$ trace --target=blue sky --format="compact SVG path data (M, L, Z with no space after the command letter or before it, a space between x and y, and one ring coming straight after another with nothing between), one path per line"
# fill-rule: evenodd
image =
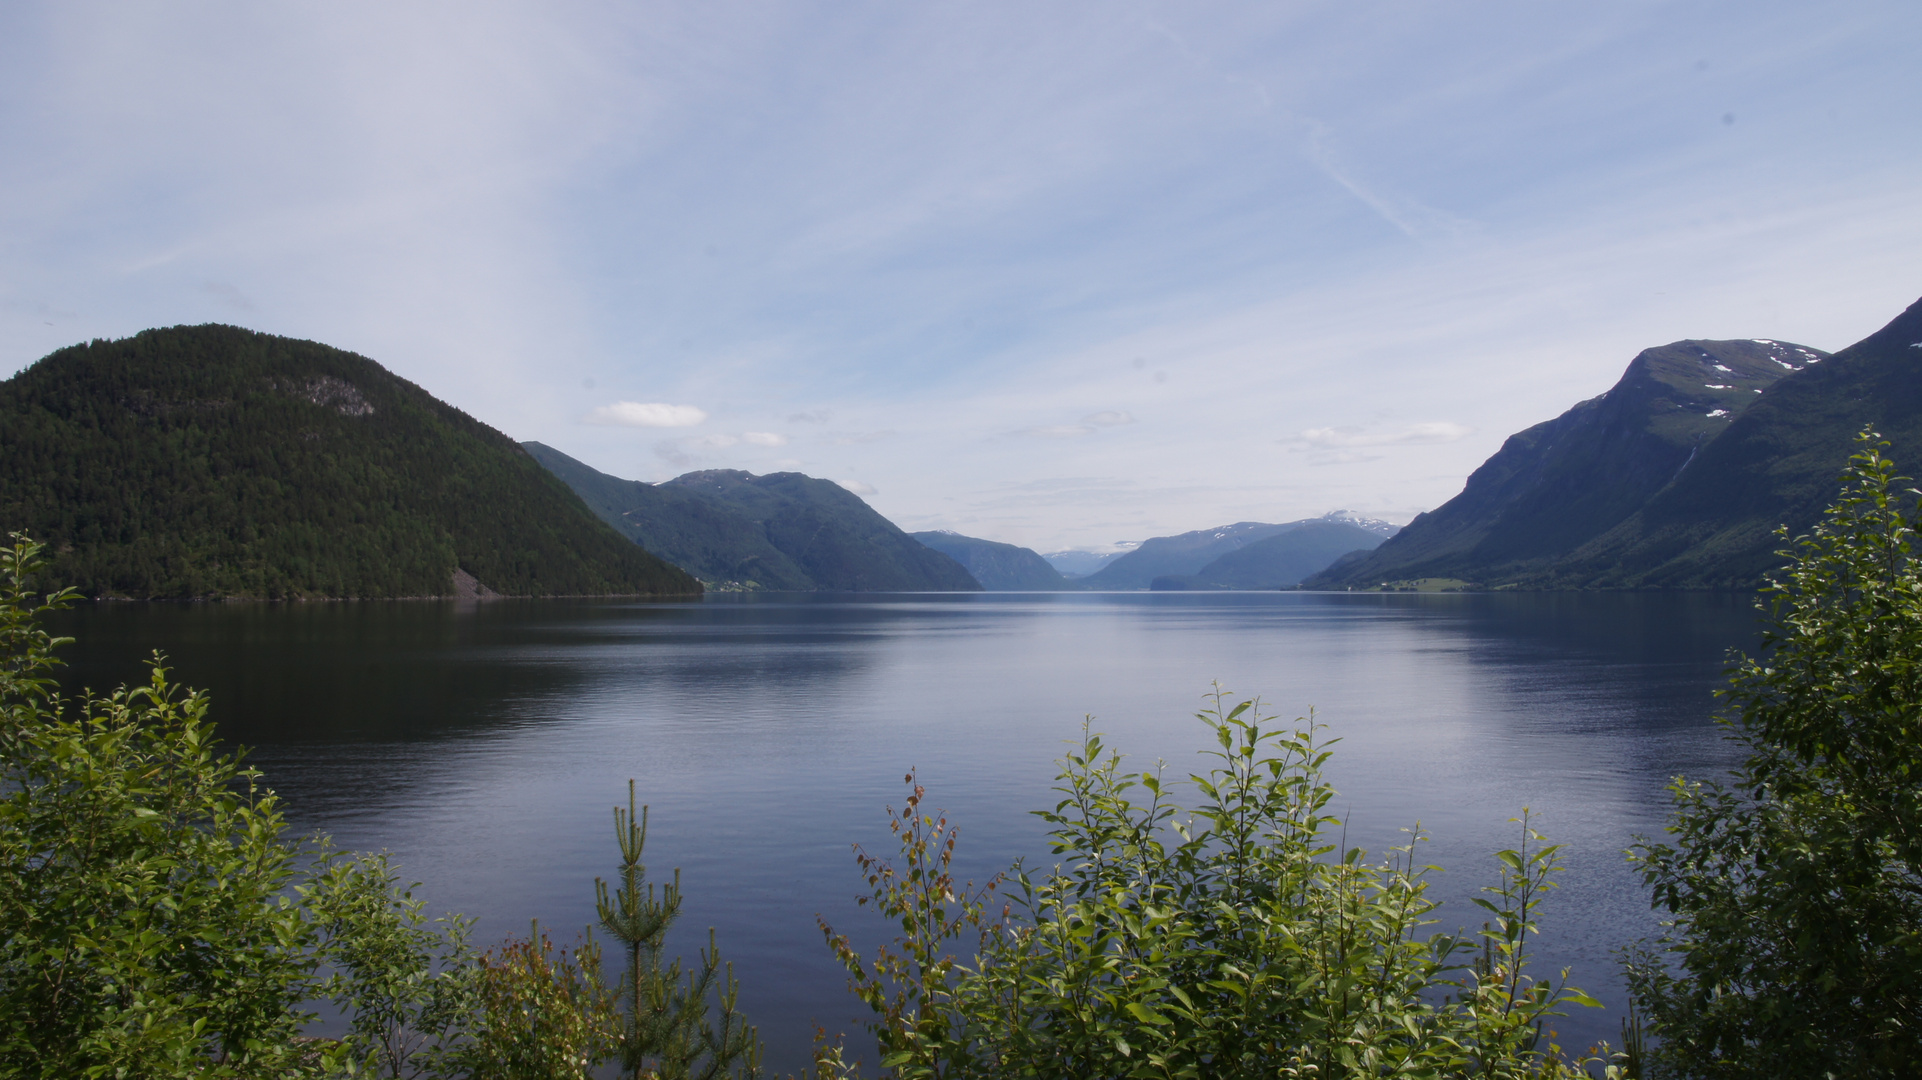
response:
M1399 521L1446 500L1504 437L1607 388L1638 349L1686 337L1773 337L1833 350L1868 334L1922 294L1922 7L1911 3L1480 3L795 2L791 3L15 3L0 11L0 373L67 344L165 325L219 320L359 351L516 438L542 440L613 474L657 481L693 468L794 469L846 482L904 528L946 528L1049 550L1104 545L1241 520L1288 520L1343 507Z

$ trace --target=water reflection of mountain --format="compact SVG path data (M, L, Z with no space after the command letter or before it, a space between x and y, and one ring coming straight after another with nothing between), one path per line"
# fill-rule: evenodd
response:
M252 746L321 743L404 743L466 737L581 713L581 702L606 702L667 689L691 690L725 680L766 678L801 685L846 678L861 666L860 650L822 647L861 640L874 622L815 609L804 615L766 606L747 612L741 605L615 601L505 601L492 603L204 604L95 604L59 617L53 629L80 639L64 650L64 686L105 688L142 677L143 663L155 648L164 653L176 680L211 693L222 736ZM772 649L783 644L806 647L805 654Z

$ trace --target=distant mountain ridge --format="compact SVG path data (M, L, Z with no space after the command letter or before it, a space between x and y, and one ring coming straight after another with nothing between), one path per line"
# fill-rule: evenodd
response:
M1366 552L1378 547L1386 539L1380 531L1364 528L1347 520L1309 520L1221 555L1190 575L1167 575L1154 578L1149 585L1152 590L1235 589L1241 590L1291 588L1347 555Z
M1317 519L1307 519L1279 524L1244 522L1146 540L1133 550L1109 562L1097 572L1073 582L1086 589L1123 590L1151 588L1155 579L1191 576L1223 556L1266 539L1314 523L1333 523L1374 535L1392 535L1398 527L1379 521L1359 517L1347 511L1336 511Z
M1346 524L1372 534L1384 540L1398 534L1402 527L1382 519L1370 518L1353 511L1342 509L1329 512L1316 519L1306 519L1312 522L1320 522Z
M593 517L576 496L506 437L363 357L323 345L221 325L175 327L60 349L0 384L0 531L21 530L50 545L52 580L76 585L89 595L141 598L367 598L501 594L512 595L699 594L699 582L632 545Z
M1037 552L1016 545L975 538L944 530L911 533L913 538L927 547L945 553L962 565L983 588L992 591L1062 591L1075 587Z
M523 444L530 455L576 492L593 512L637 543L706 582L723 587L795 591L970 591L982 588L954 558L920 544L837 483L793 473L756 475L734 469L692 472L657 485L610 476L537 441Z
M1871 425L1891 442L1890 456L1908 472L1922 471L1922 300L1876 333L1834 354L1771 339L1679 342L1639 354L1614 389L1513 437L1470 477L1462 493L1363 559L1332 568L1306 583L1311 587L1363 587L1426 578L1456 579L1492 588L1752 588L1779 560L1776 526L1805 531L1834 496L1856 432Z
M1146 589L1157 576L1191 574L1221 555L1286 529L1288 525L1245 521L1222 526L1149 539L1076 583L1085 588L1100 590L1123 590Z
M1137 545L1129 544L1120 551L1101 553L1070 549L1043 554L1043 558L1063 576L1071 581L1083 578L1099 570Z

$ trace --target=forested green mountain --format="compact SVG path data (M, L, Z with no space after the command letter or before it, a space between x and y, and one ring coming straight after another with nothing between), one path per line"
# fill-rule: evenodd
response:
M60 349L0 385L0 530L25 532L50 545L53 577L93 595L141 598L234 597L389 597L453 595L457 586L510 595L698 594L698 582L623 540L593 517L571 492L509 439L362 357L321 345L216 324L156 330Z
M823 589L854 591L979 591L982 587L952 558L918 543L838 483L789 472L758 476L739 470L708 470L684 474L665 483L694 492L762 524L770 543L785 553Z
M925 531L909 534L916 540L955 559L986 589L997 591L1058 591L1076 588L1039 554L1028 548L966 536L946 531Z
M634 542L708 583L723 583L779 591L809 591L819 588L807 572L770 542L765 528L748 516L681 486L637 482L608 475L541 443L529 441L522 445L537 461L565 483L600 517Z
M1614 390L1516 436L1470 477L1462 495L1416 521L1366 559L1338 566L1306 583L1312 587L1364 587L1417 578L1456 578L1490 587L1749 588L1778 563L1776 526L1804 531L1833 497L1856 432L1872 425L1892 442L1891 457L1911 469L1922 468L1922 301L1874 335L1834 355L1777 341L1684 341L1639 355Z
M775 590L912 591L970 591L982 588L955 559L920 544L840 485L791 472L758 476L734 469L693 472L656 485L612 477L540 443L526 443L529 453L577 492L595 513L641 544L708 583Z
M1154 578L1150 586L1154 590L1212 589L1270 589L1291 587L1327 568L1344 555L1372 550L1384 542L1384 535L1344 521L1308 521L1221 555L1191 575L1171 575Z

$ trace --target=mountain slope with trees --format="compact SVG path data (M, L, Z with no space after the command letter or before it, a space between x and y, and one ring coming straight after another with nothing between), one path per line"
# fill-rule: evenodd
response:
M361 598L455 595L457 588L511 595L694 594L701 590L695 579L628 543L592 516L578 498L509 439L363 357L319 344L218 325L162 329L60 349L0 385L0 529L21 531L49 544L53 575L97 597Z
M632 539L707 582L760 589L804 591L974 591L982 588L957 561L916 541L839 484L794 473L755 475L735 469L693 472L656 485L610 476L540 443L526 443L529 453L579 494L591 510Z
M573 489L597 516L649 551L707 582L747 585L775 591L807 591L819 588L805 570L768 541L766 530L749 517L684 487L643 483L610 476L537 441L522 444L537 461Z
M705 470L676 477L663 485L686 489L759 522L770 543L793 559L822 589L841 591L978 591L982 588L955 559L920 544L838 483L790 472L758 476L739 470Z

